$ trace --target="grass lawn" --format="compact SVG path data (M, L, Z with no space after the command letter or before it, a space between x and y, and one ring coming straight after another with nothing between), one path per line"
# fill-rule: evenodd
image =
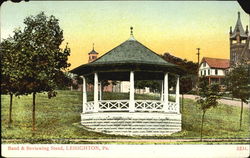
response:
M2 105L1 111L2 125L2 139L3 143L9 143L4 140L13 139L17 140L10 143L20 143L19 139L26 139L21 141L21 143L71 143L62 139L64 138L89 139L108 139L113 138L117 139L121 138L132 139L144 138L157 139L175 138L173 139L186 138L199 138L200 135L201 111L198 106L194 101L187 99L184 100L184 108L182 114L182 131L169 136L148 137L150 136L141 137L121 136L109 135L92 132L87 131L79 127L81 109L82 107L82 97L81 92L75 91L58 91L57 97L50 99L47 98L47 94L37 94L36 105L36 131L32 132L32 95L17 97L13 97L13 123L11 128L8 128L9 96L5 95L1 95ZM204 124L204 138L249 138L249 126L250 122L249 113L249 109L244 108L243 115L243 130L239 131L239 123L240 107L224 105L220 105L216 108L213 108L207 111ZM112 99L110 98L124 99L128 98L128 94L116 93L118 94L110 93L103 93L103 99ZM159 99L159 97L147 95L136 95L135 99ZM92 99L94 95L90 94L87 98Z

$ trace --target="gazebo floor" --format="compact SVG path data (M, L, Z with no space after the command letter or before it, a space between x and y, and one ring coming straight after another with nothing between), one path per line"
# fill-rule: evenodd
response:
M136 136L137 135L143 136L143 135L147 136L160 135L169 135L181 131L181 114L171 113L148 112L135 112L131 113L127 112L100 112L96 113L81 113L81 123L87 130L92 131L99 132L107 134L124 135Z

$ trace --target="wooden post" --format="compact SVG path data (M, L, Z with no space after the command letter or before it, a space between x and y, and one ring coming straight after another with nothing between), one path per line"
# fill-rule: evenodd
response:
M102 98L102 83L100 81L99 86L99 99L101 102Z
M163 96L164 94L164 84L162 80L161 83L161 98L160 98L163 103L164 100Z
M134 93L134 73L132 70L130 73L130 90L129 105L129 112L135 112L135 108Z
M94 73L94 112L98 112L99 107L98 102L98 74L96 73Z
M179 92L180 94L179 89L179 76L177 76L176 90L176 98L174 99L176 99L177 113L180 113L180 99Z
M83 82L83 102L82 109L82 113L85 113L86 111L87 95L86 86L86 80L84 76L82 76Z
M163 96L164 100L163 111L166 112L168 112L168 73L165 73L164 78L164 91L163 95L164 97Z

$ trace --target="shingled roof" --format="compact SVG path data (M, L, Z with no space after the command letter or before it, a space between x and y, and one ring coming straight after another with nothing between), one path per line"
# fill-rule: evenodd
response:
M137 63L163 65L170 66L174 66L174 64L168 63L157 54L139 42L138 41L129 39L118 46L114 48L90 64L91 65L95 65L118 64L122 64Z
M215 58L203 57L201 64L204 62L206 62L211 68L226 69L230 67L230 63L229 59L223 59Z
M239 33L239 35L244 38L247 38L248 36L244 30L244 29L241 22L240 16L240 12L238 12L238 17L234 30L230 35L231 40L232 39L235 39L237 34L238 31Z
M113 71L117 72L134 70L136 71L165 72L169 72L177 74L181 74L186 73L176 65L168 62L164 60L161 56L157 54L136 40L135 39L133 35L131 29L131 37L127 40L116 47L109 51L99 58L92 62L87 64L82 65L70 71L73 73L79 74L80 75L85 74L89 74L95 72L102 72Z

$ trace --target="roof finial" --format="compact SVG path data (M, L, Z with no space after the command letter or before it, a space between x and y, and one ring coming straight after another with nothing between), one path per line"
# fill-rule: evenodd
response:
M133 36L133 27L132 26L130 27L131 33L130 35Z
M93 51L94 49L94 42L93 44Z
M240 12L238 10L238 20L240 17Z
M135 39L133 35L133 27L131 25L130 30L130 36L129 40L131 41L135 41Z

